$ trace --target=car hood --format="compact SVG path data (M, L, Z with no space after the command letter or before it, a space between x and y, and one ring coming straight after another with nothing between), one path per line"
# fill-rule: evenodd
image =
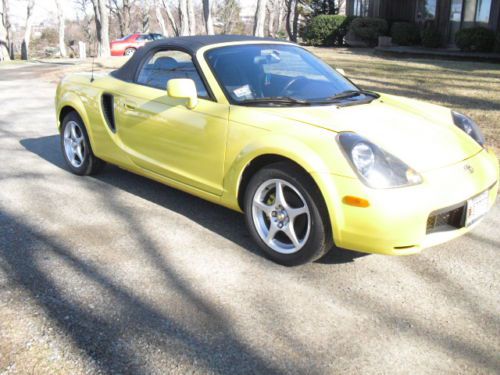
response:
M451 111L446 108L414 100L386 95L382 95L380 99L368 104L341 107L333 106L325 106L282 108L271 108L275 115L337 132L352 131L368 139L400 159L416 170L422 172L453 164L466 159L476 154L482 150L481 146L464 133L453 124Z

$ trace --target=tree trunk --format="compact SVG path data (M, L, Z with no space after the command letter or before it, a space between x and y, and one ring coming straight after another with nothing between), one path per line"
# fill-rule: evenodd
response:
M267 13L269 14L268 29L268 35L274 38L275 36L274 26L275 22L276 14L275 12L276 8L275 0L268 4Z
M109 28L109 16L108 11L105 0L91 0L94 10L95 17L96 33L98 44L98 55L101 57L110 57Z
M179 0L179 4L180 22L181 26L180 35L185 36L185 35L189 35L189 26L188 15L187 4L187 0Z
M176 22L171 11L168 3L164 0L163 1L163 5L167 14L167 16L172 27L173 31L176 36L179 36L179 30Z
M29 47L31 36L31 31L33 19L33 9L35 4L35 0L28 0L27 7L26 17L25 30L21 48L21 60L29 60Z
M292 40L293 42L297 42L298 34L298 29L299 11L298 12L299 1L297 0L295 0L295 4L293 20L292 27Z
M165 21L161 12L161 10L159 2L156 0L155 1L155 13L156 17L161 29L162 33L165 37L168 37L168 32L165 23Z
M203 0L203 8L205 25L206 27L206 31L208 35L214 35L214 29L212 17L211 2L210 0Z
M9 50L10 40L8 31L10 27L8 15L9 11L8 0L0 0L0 61L10 60L10 54Z
M66 53L65 40L65 26L64 5L62 1L63 0L55 0L57 10L59 37L59 46L60 56L64 58L68 55Z
M142 32L145 33L149 33L150 29L149 9L149 5L150 4L146 5L144 0L141 0L142 23Z
M257 5L255 16L254 31L254 36L262 37L265 35L264 32L266 9L267 0L258 0Z
M288 36L291 41L296 42L297 40L298 16L299 18L298 9L298 0L287 0L287 4L286 25L286 29Z
M196 21L194 8L194 4L193 0L187 0L188 17L189 21L189 34L192 35L196 35Z
M123 29L123 36L128 35L130 32L131 9L131 0L123 0L122 12L121 19L122 17Z
M283 17L284 9L284 5L283 0L278 0L278 17L277 22L276 33L278 34L281 32L282 28Z
M117 19L120 35L120 37L124 37L126 35L125 32L122 14L122 9L120 9L120 7L118 3L118 0L111 0L110 7L109 6L111 16L115 15Z

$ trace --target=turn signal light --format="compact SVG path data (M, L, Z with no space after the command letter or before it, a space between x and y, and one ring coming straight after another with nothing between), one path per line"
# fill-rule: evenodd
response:
M353 205L351 206L361 207L366 208L364 207L369 207L370 204L369 201L358 197L352 196L345 196L342 201L343 201L344 204Z

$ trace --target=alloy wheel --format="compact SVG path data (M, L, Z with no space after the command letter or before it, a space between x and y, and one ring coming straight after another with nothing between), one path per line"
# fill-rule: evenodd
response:
M281 179L272 179L266 181L259 186L254 195L252 203L252 214L253 222L258 234L265 244L275 251L284 254L291 254L300 250L308 240L311 228L311 216L309 208L303 196L293 185L286 181Z
M84 162L87 152L83 132L80 126L77 122L73 121L69 121L65 127L64 132L64 148L67 159L71 164L74 168L80 168Z

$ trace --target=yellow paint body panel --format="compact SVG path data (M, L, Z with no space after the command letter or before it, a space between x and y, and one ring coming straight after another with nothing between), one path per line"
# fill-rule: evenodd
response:
M63 79L57 88L56 107L59 127L63 108L71 107L78 112L88 131L92 148L96 156L120 167L241 212L238 200L241 178L246 167L257 157L270 154L284 157L298 164L312 176L325 199L336 246L361 251L397 255L410 254L461 235L475 226L442 233L426 235L427 218L431 212L463 202L489 188L490 205L494 204L498 189L499 164L496 156L482 148L454 125L449 109L405 98L384 95L370 104L339 108L334 105L307 107L289 107L273 108L230 105L203 57L204 52L211 48L246 42L213 45L200 49L197 54L198 62L215 97L214 101L200 98L195 109L188 109L183 100L169 97L167 91L121 81L108 75L98 76L91 84L88 74L74 74ZM393 189L371 189L361 182L343 154L336 140L336 134L343 131L353 131L369 139L422 174L423 184ZM113 132L107 125L100 106L102 93L114 94L117 131ZM369 200L369 207L354 207L341 202L347 195ZM465 163L473 167L474 174L466 173Z

